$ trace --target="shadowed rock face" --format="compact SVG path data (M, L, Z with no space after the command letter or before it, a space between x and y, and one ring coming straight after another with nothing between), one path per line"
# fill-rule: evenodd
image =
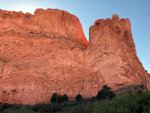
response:
M82 27L78 18L68 12L56 9L37 9L33 15L28 13L24 14L21 12L6 11L0 10L0 102L5 102L15 104L33 104L45 102L49 102L51 95L55 92L61 94L65 93L72 99L79 93L86 97L94 96L105 83L114 89L131 84L145 84L149 89L149 76L145 70L137 57L134 42L132 37L129 19L119 19L118 15L113 15L112 19L101 19L96 21L93 26L90 27L90 38L89 45L83 32Z

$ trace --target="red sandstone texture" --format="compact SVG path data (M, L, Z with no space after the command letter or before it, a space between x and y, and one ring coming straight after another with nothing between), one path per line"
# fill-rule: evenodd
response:
M150 76L143 67L137 56L131 30L130 22L129 19L119 19L118 15L113 15L112 19L101 19L96 21L93 26L90 27L90 36L89 45L83 32L82 27L78 18L68 12L56 9L37 9L33 15L28 13L24 14L22 12L6 11L0 10L0 102L4 102L14 104L34 104L38 103L49 102L51 97L52 93L67 94L72 99L79 93L86 97L95 96L99 89L106 84L114 89L133 84L145 84L150 90Z

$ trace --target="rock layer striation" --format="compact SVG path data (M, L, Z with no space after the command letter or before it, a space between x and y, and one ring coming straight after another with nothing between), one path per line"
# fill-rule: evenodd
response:
M67 94L71 100L79 93L86 97L95 96L98 91L105 83L114 89L133 84L143 84L150 88L149 80L150 76L143 67L137 56L131 30L130 22L129 19L119 19L118 15L113 15L112 19L101 19L96 21L93 26L90 27L90 34L89 45L83 32L82 27L78 18L68 12L56 9L37 9L33 15L28 13L25 14L21 12L7 11L0 10L0 102L4 102L14 104L34 104L38 103L49 102L51 97L52 93Z

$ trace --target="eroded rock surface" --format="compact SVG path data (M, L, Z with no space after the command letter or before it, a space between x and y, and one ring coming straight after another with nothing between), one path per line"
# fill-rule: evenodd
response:
M97 76L98 76L100 80L99 82L102 86L102 84L106 84L114 88L118 88L121 86L125 85L129 85L133 83L136 84L146 84L149 77L147 73L143 67L136 54L135 46L134 43L131 31L131 28L129 19L119 19L118 15L114 15L113 14L112 19L101 19L96 21L94 25L90 27L90 39L89 44L86 50L86 58L87 63L91 69L92 73L98 72Z
M149 81L149 76L145 70L137 57L134 42L132 36L130 23L129 19L119 19L118 15L113 15L112 19L101 19L96 21L93 26L90 27L90 38L89 45L83 32L82 27L78 18L68 12L56 9L37 9L33 15L28 13L24 14L22 12L6 11L0 10L0 102L3 102L15 104L34 104L38 103L49 102L51 95L55 92L61 94L65 93L72 99L79 93L86 97L94 96L105 83L114 89L132 84L143 84L150 88Z

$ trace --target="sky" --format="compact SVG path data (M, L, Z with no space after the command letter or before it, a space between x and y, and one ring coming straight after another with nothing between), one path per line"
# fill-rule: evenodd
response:
M89 27L93 24L95 20L100 19L110 18L114 14L118 14L120 18L129 18L131 22L131 27L134 40L136 47L138 57L147 71L150 73L150 22L150 0L0 0L0 9L6 10L10 10L28 12L33 13L35 9L40 8L46 9L47 8L54 8L65 10L77 16L80 20L87 40L89 40Z

